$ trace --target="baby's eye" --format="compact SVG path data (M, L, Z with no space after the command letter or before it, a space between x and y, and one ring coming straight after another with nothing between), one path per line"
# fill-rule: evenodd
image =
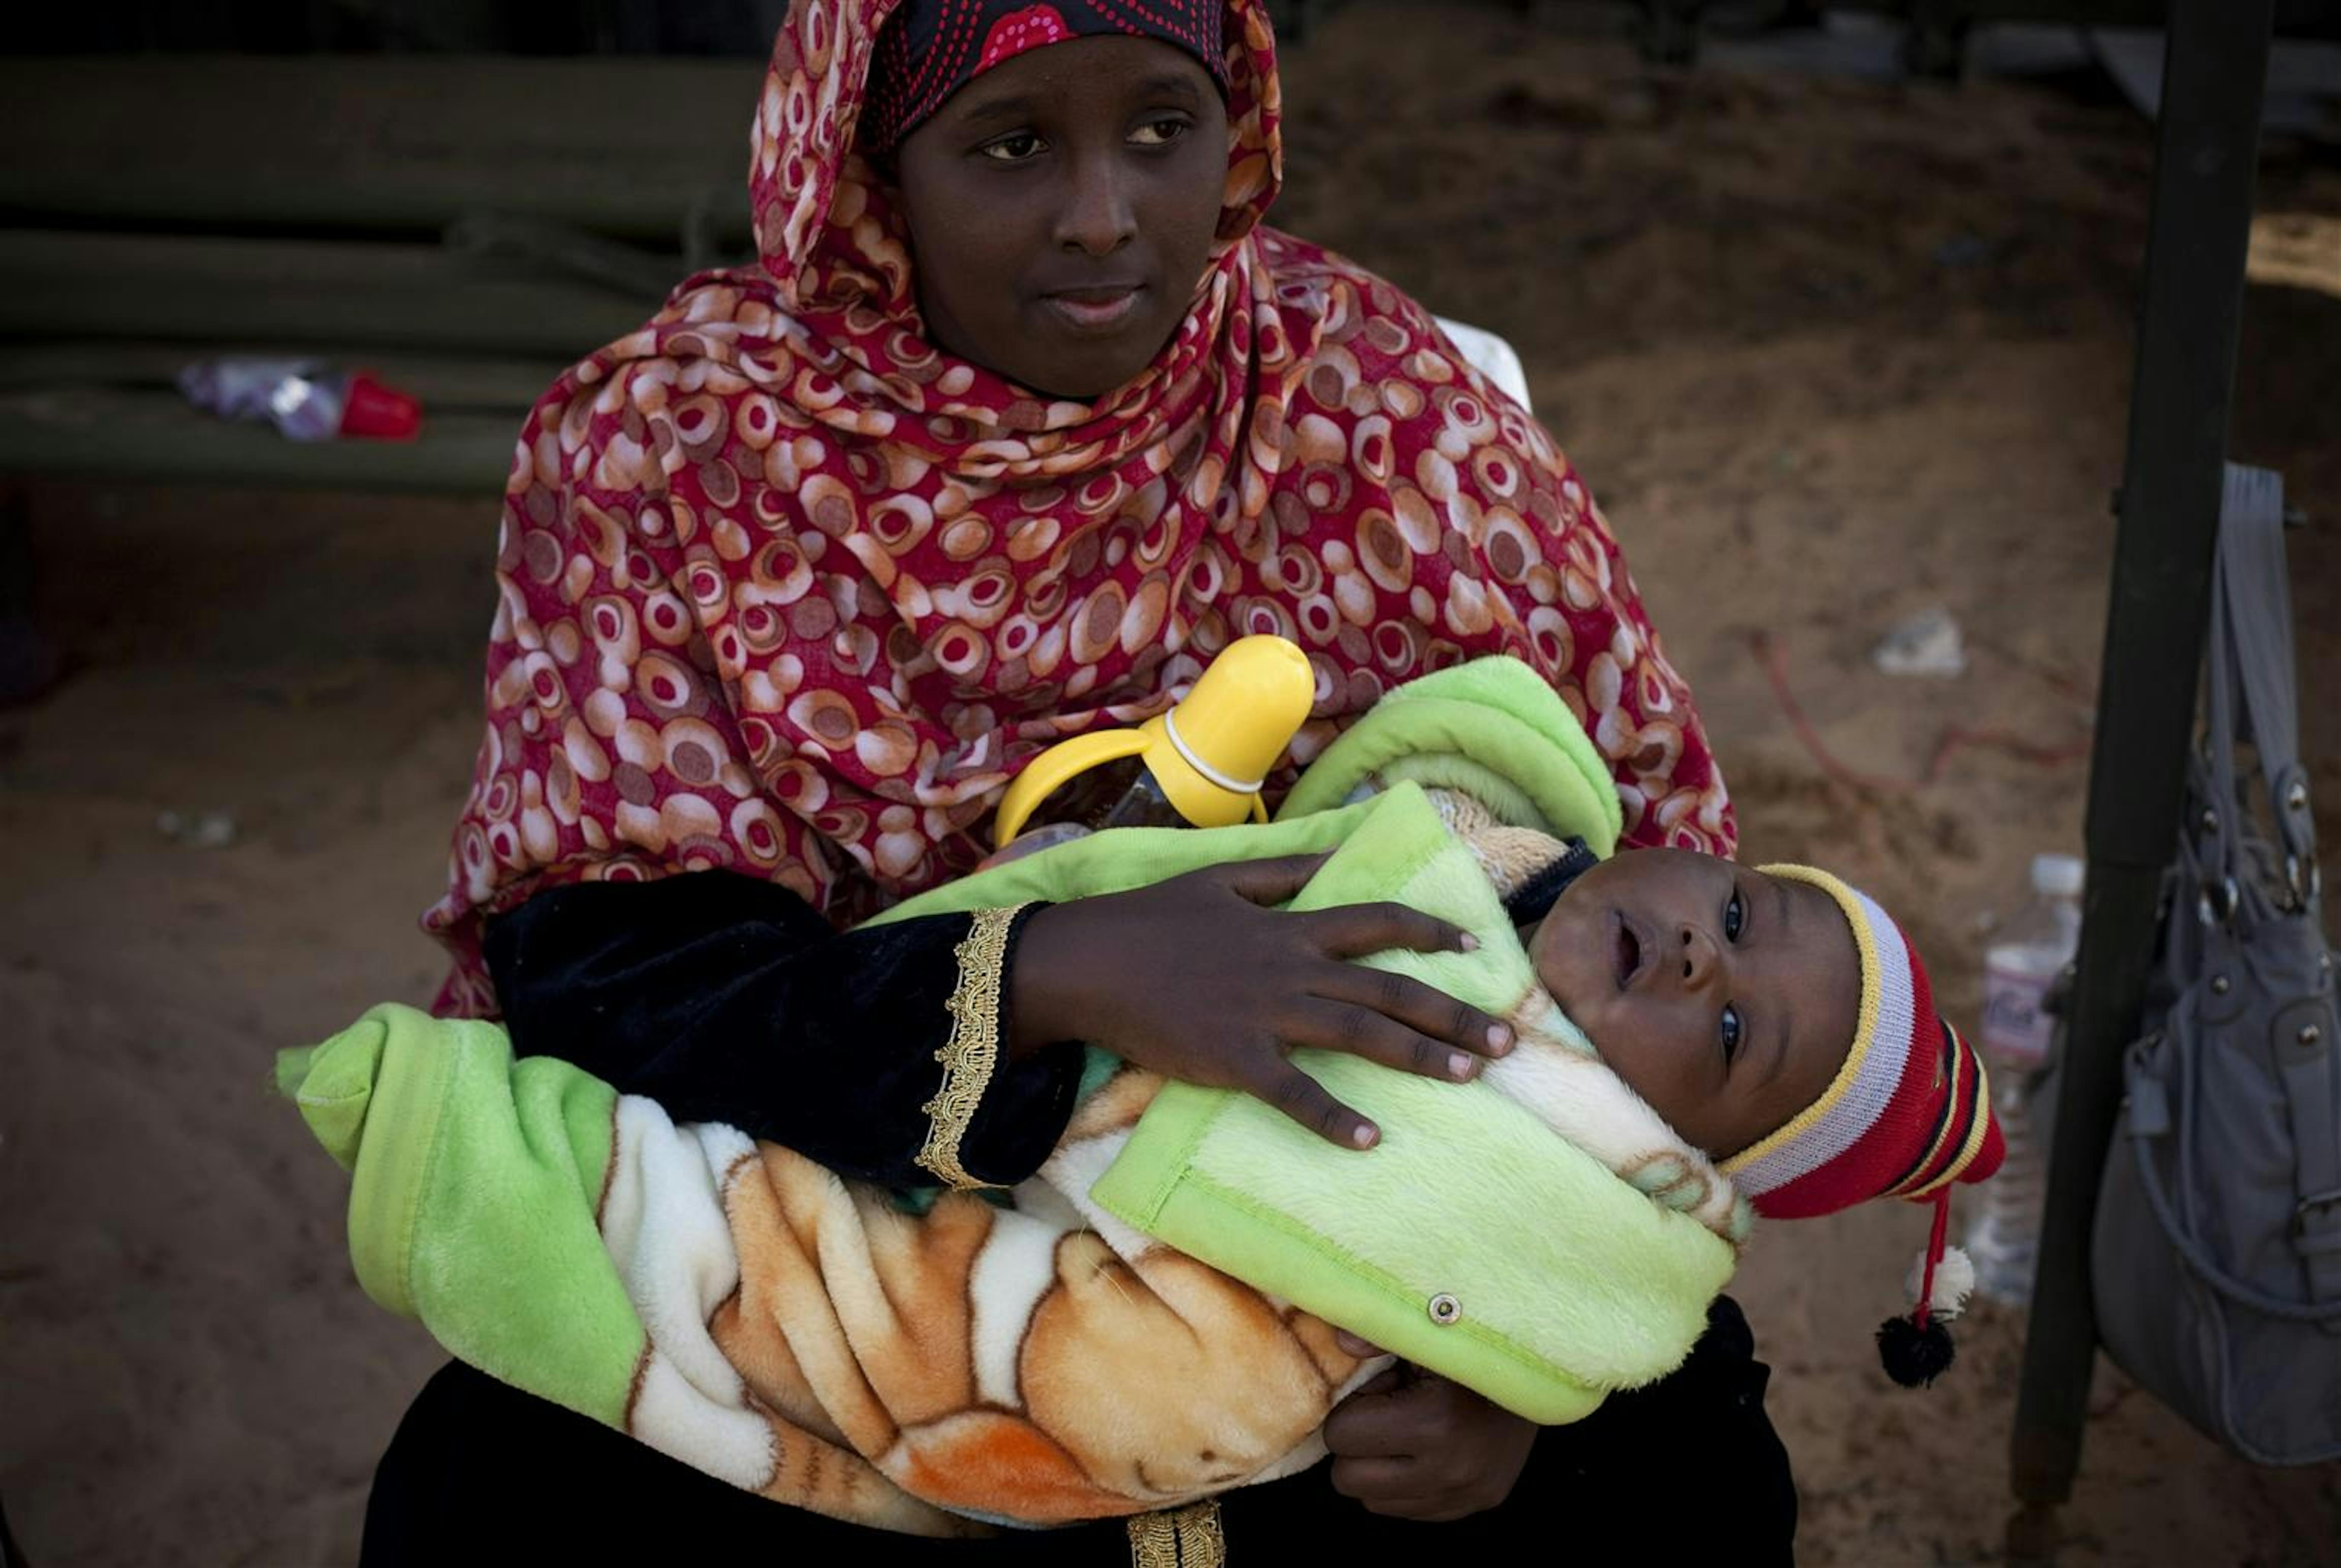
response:
M1039 153L1044 145L1040 137L1031 132L1015 132L983 145L979 151L981 156L993 161L1011 164L1026 161Z
M1727 903L1723 915L1723 932L1728 941L1735 942L1739 938L1745 918L1745 907L1740 894L1736 887Z
M1177 117L1168 116L1141 124L1129 139L1139 144L1155 146L1166 145L1177 140L1186 133L1188 126L1184 120Z
M1727 1004L1722 1012L1719 1026L1720 1041L1727 1067L1732 1063L1741 1045L1744 1033L1743 1022L1735 1006Z

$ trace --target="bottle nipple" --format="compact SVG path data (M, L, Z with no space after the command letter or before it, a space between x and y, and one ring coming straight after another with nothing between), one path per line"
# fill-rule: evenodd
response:
M1224 826L1260 813L1256 800L1264 778L1288 747L1315 701L1315 674L1298 646L1280 637L1262 634L1242 638L1221 651L1174 709L1141 727L1148 739L1142 759L1165 796L1188 821L1197 826Z

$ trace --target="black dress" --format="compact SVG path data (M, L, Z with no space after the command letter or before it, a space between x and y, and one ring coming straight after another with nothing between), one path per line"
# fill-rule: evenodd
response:
M722 1120L858 1178L907 1187L932 1182L913 1158L921 1147L966 916L941 916L838 935L793 893L748 878L710 873L646 883L586 885L547 891L488 927L486 954L517 1054L558 1054L627 1092L656 1099L678 1121ZM365 1521L364 1568L547 1559L663 1561L730 1550L772 1553L795 1563L1114 1565L1129 1561L1128 1537L1119 1521L971 1542L932 1542L842 1523L741 1492L593 1422L451 1363L424 1385L380 1464ZM1736 1304L1719 1298L1687 1365L1651 1388L1613 1397L1583 1423L1543 1430L1507 1503L1462 1522L1426 1525L1373 1516L1330 1488L1328 1466L1221 1496L1221 1519L1231 1558L1263 1564L1290 1551L1341 1552L1349 1563L1415 1562L1432 1552L1475 1563L1563 1548L1572 1561L1677 1561L1724 1551L1748 1563L1791 1563L1797 1503L1787 1456L1761 1405L1768 1373ZM1063 1131L1077 1090L1081 1052L1065 1045L997 1073L960 1149L962 1163L980 1178L1011 1184L1036 1171Z

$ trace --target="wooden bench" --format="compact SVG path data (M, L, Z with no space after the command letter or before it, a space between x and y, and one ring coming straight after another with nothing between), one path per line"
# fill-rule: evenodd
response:
M12 150L0 179L0 471L496 493L522 412L566 362L638 324L689 269L748 254L745 154L762 67L748 61L315 56L274 58L183 56L0 60L0 91L12 105ZM417 442L294 443L264 426L229 423L184 405L171 380L184 362L232 353L291 353L374 370L423 400L426 427Z

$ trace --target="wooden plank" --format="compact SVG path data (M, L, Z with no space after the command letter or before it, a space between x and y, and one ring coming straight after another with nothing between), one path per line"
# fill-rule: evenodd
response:
M554 359L500 359L419 354L335 344L301 346L274 342L230 345L129 342L0 342L0 392L49 392L77 386L150 390L174 388L178 372L193 361L231 354L268 358L314 358L328 365L367 369L390 384L420 398L428 412L506 411L516 420L566 367Z
M495 213L562 221L599 233L674 243L696 213L745 234L748 134L761 87L762 66L751 61L313 55L279 57L176 55L0 58L0 101L9 104L9 155L0 162L0 209L84 221L154 224L435 233L470 213Z
M135 235L58 231L0 230L0 336L29 338L90 337L337 344L573 359L639 326L659 303L512 266L463 258L436 246L351 242Z
M191 408L174 392L72 388L60 391L0 393L0 474L212 483L236 483L474 495L490 503L502 494L522 422L514 413L460 413L429 417L420 438L411 442L354 441L305 443L288 441L270 426L222 421Z

